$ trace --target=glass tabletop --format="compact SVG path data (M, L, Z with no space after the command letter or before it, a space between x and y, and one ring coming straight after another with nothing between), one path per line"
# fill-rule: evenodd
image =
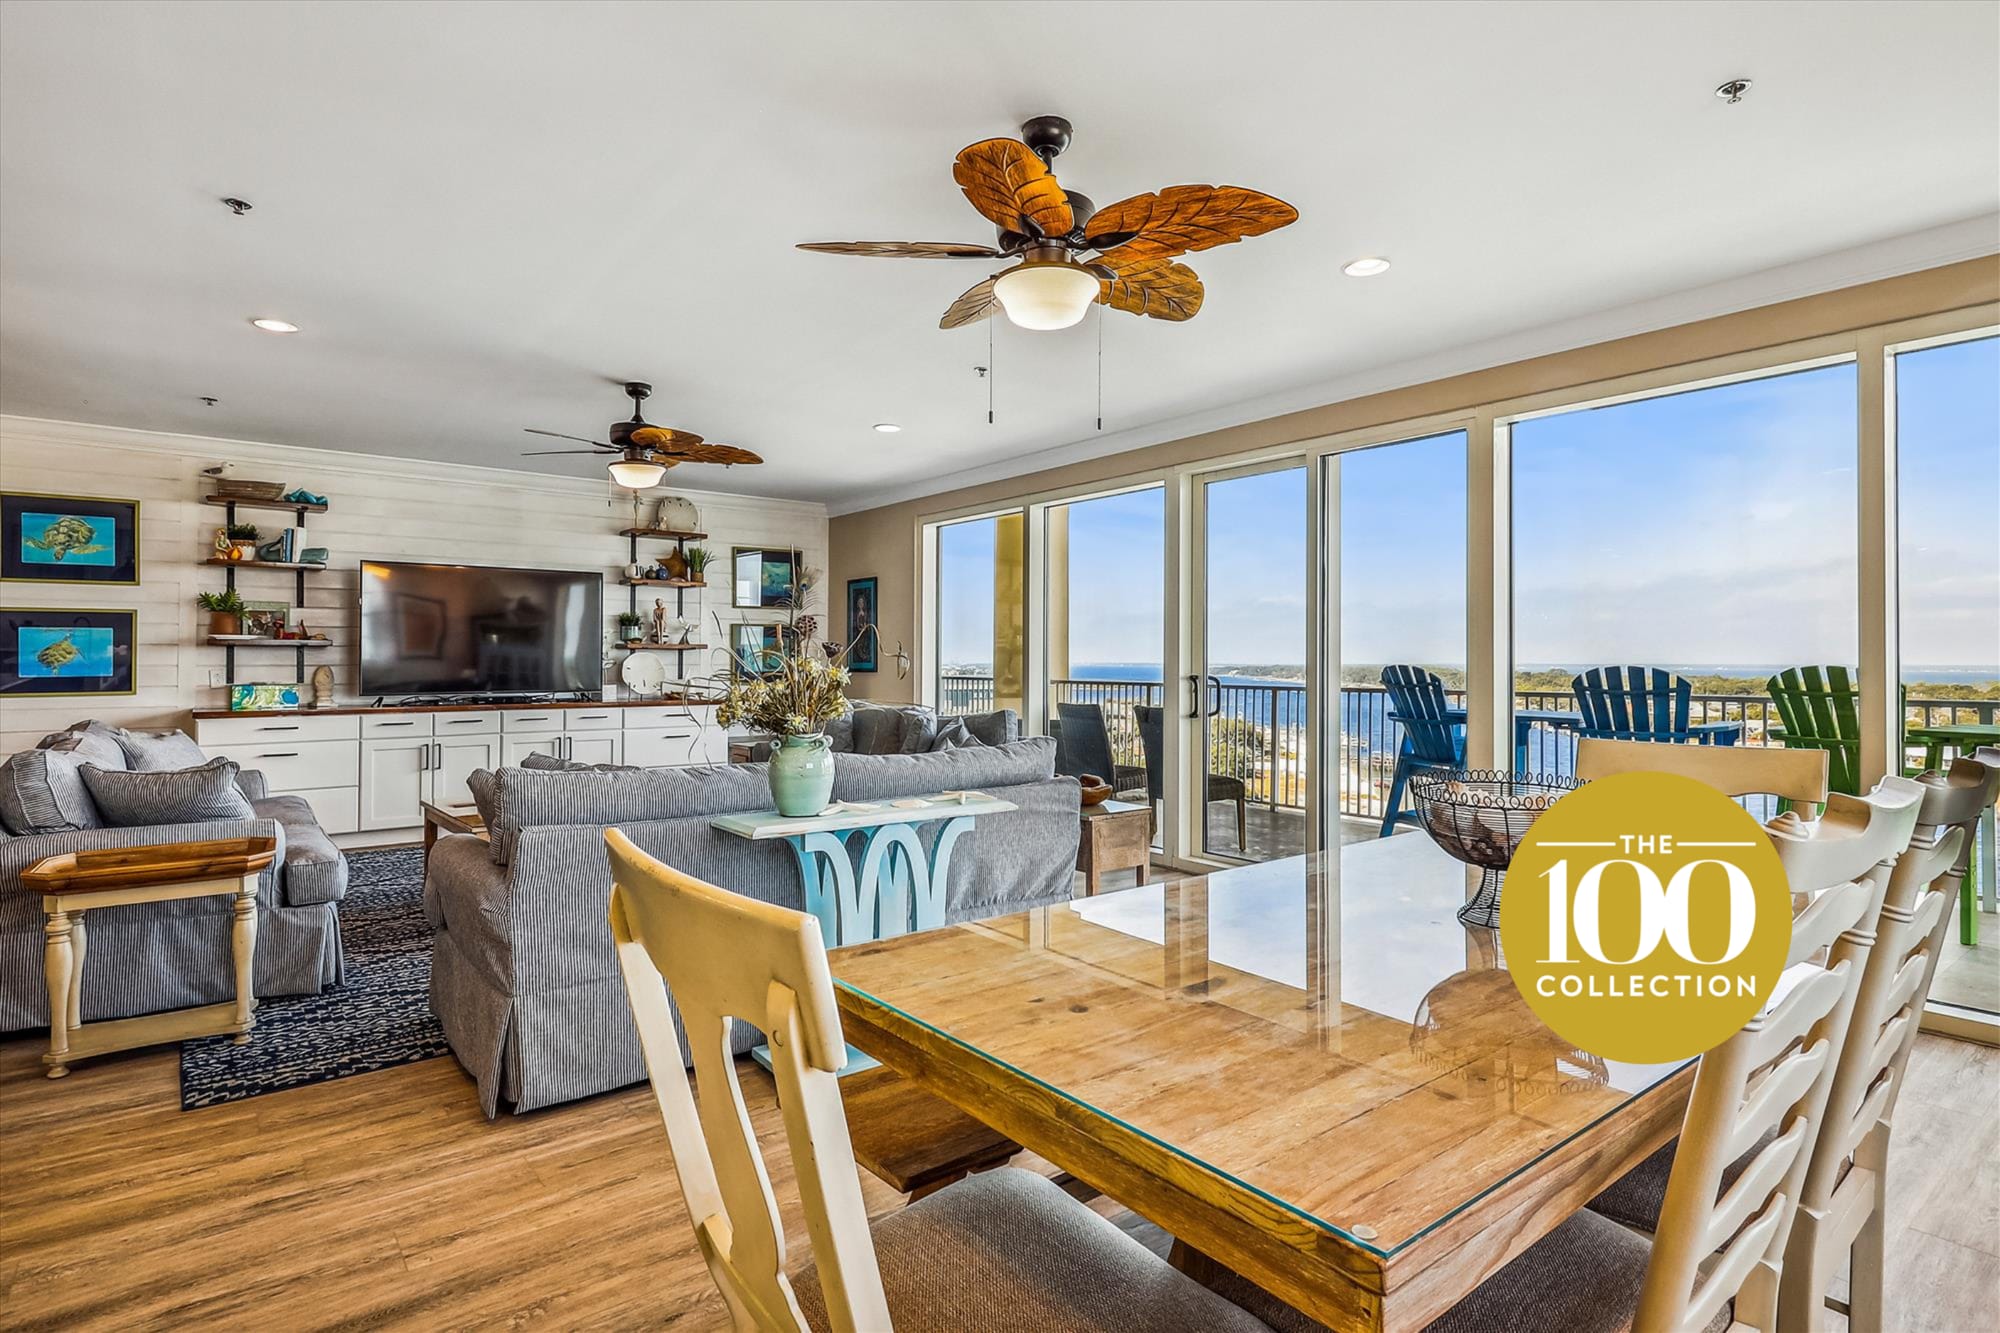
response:
M1386 1257L1667 1080L1679 1066L1622 1066L1574 1049L1538 1022L1503 969L1497 932L1462 926L1453 914L1477 880L1423 835L1405 834L1328 853L1248 866L838 950L830 956L836 984L946 1038L969 1057L990 1062L1129 1129L1373 1253Z

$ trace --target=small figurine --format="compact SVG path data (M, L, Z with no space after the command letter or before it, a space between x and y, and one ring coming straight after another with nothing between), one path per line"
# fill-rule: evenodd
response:
M668 642L666 625L668 618L663 599L656 599L651 614L651 642L662 644Z
M318 709L332 706L334 674L330 666L321 665L314 670L311 679L313 698L311 707Z

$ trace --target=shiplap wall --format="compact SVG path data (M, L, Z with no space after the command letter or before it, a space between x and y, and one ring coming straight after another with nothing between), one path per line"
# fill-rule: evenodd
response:
M189 709L227 706L227 689L209 682L224 667L224 651L203 642L207 617L194 605L197 592L223 587L223 570L203 565L225 511L198 503L210 464L230 462L233 476L282 481L327 496L329 512L308 516L309 543L332 551L329 570L308 573L302 620L332 638L334 647L307 652L307 676L321 662L333 668L340 702L358 700L357 565L364 558L600 570L605 576L606 643L616 641L615 615L627 607L627 590L617 582L629 557L629 543L616 532L633 521L629 491L613 494L605 482L395 459L352 453L0 416L0 489L141 501L141 584L137 587L0 582L0 602L10 607L137 608L137 694L116 699L0 699L0 753L27 747L52 730L92 715L127 726L189 726ZM719 643L713 619L776 621L776 612L731 609L726 562L731 546L798 547L806 565L823 570L827 563L827 518L821 505L703 492L671 485L643 496L646 522L661 494L684 494L698 506L716 563L709 570L712 587L687 593L688 616L702 620L697 641ZM290 681L297 674L292 650L256 648L237 651L238 680ZM247 600L292 601L296 585L291 570L239 570L236 586ZM287 513L245 510L238 520L258 523L269 535L293 520ZM722 654L687 654L686 673L720 669ZM673 610L671 590L640 588L642 614L661 593ZM664 558L669 543L641 541L641 557ZM823 597L811 608L826 619Z

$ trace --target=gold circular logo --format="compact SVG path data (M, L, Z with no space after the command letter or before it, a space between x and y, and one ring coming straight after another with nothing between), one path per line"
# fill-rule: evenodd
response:
M1755 819L1738 804L1705 784L1675 774L1633 773L1602 778L1562 797L1534 823L1512 858L1501 903L1501 933L1507 966L1523 998L1549 1028L1584 1051L1624 1063L1665 1063L1690 1058L1711 1049L1744 1025L1770 998L1790 948L1792 916L1789 885L1774 847Z

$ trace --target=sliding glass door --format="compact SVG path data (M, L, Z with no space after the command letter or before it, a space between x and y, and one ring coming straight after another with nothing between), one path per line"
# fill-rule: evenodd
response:
M1284 462L1198 478L1195 510L1200 564L1190 665L1167 713L1178 717L1190 749L1181 771L1201 856L1232 861L1268 861L1305 852L1311 761L1308 722L1308 480L1304 464Z
M1006 707L1024 713L1025 645L1024 635L1025 577L1024 516L1019 510L939 525L935 530L936 556L934 636L929 644L930 682L940 715L980 713Z

